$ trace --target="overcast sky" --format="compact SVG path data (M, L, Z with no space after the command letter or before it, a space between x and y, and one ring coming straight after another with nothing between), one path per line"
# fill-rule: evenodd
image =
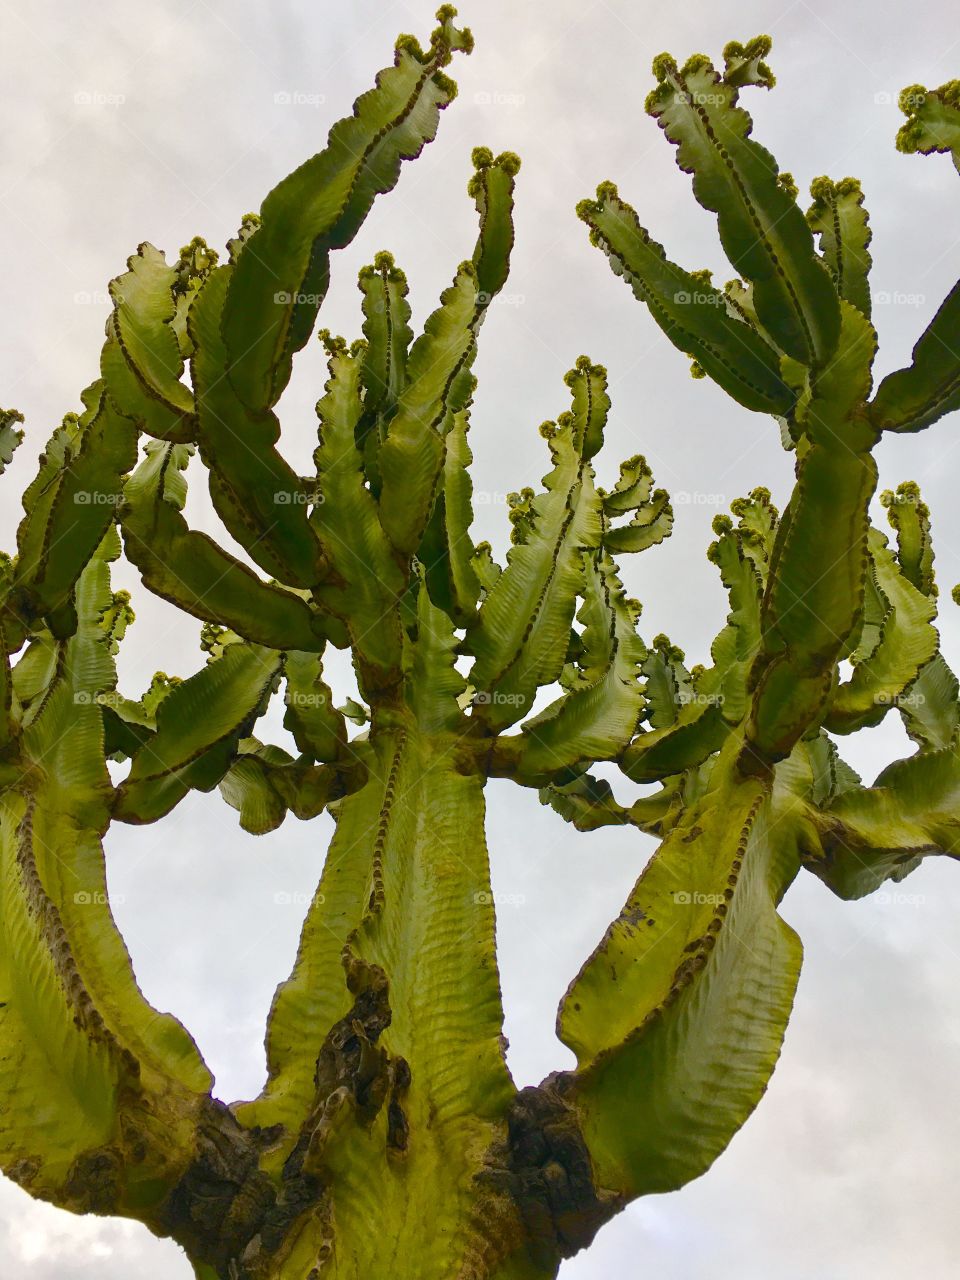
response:
M871 212L880 373L900 365L960 271L956 175L948 159L897 155L897 90L916 81L934 86L960 73L955 2L699 0L655 5L629 0L463 0L478 48L453 68L462 93L442 118L439 137L377 206L354 246L338 257L323 324L352 338L361 324L355 271L381 247L391 248L410 278L415 320L421 323L475 238L475 213L464 189L475 144L521 153L513 278L483 328L472 433L478 529L502 553L507 541L505 492L540 479L548 459L536 426L566 407L562 374L582 351L609 366L614 409L598 478L610 485L620 459L643 450L675 500L674 537L624 568L628 589L642 599L647 638L664 629L697 662L723 621L727 603L705 552L715 511L762 482L782 505L793 473L772 421L740 409L707 381L697 381L587 239L573 206L610 177L675 260L728 277L711 217L698 209L655 123L642 113L654 53L720 52L726 40L770 32L778 89L748 94L757 134L804 189L816 174L860 176ZM195 233L219 248L277 180L322 146L328 129L389 59L397 32L430 33L434 3L166 0L143 8L112 0L69 6L36 0L29 6L1 2L3 159L0 175L5 339L0 359L0 404L25 412L27 441L0 486L0 545L12 549L20 493L48 434L96 374L109 281L145 238L173 255ZM812 1280L946 1280L955 1275L960 1044L957 866L927 864L892 893L845 905L803 874L782 908L805 942L806 962L781 1064L757 1113L706 1177L677 1194L640 1201L603 1230L592 1250L561 1268L563 1280L654 1274L661 1280ZM327 818L253 839L216 795L190 798L157 828L116 828L106 844L111 890L145 995L183 1018L198 1040L225 1100L256 1094L263 1076L262 1028L274 987L287 973L332 825ZM649 838L614 830L581 837L517 787L491 784L489 829L499 924L511 1067L522 1085L572 1061L552 1033L558 997L619 907L653 846ZM191 1269L177 1248L135 1224L68 1217L0 1184L0 1275L38 1280L188 1280ZM918 436L885 442L878 451L882 488L915 478L933 508L945 654L960 664L960 618L948 592L960 578L957 415ZM139 616L122 653L122 687L136 697L157 667L187 675L201 663L197 626L131 583ZM310 344L280 407L287 457L306 467L324 373L319 344ZM845 756L868 778L911 746L893 720L844 744ZM214 528L200 483L189 501L194 524Z

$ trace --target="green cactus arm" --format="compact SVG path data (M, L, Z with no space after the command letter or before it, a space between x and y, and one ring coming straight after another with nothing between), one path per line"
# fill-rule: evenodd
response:
M240 739L247 736L249 725L262 713L281 675L281 654L239 641L226 645L224 651L193 676L174 687L158 708L156 733L134 754L128 775L118 787L112 813L120 820L135 823L151 822L169 812L191 789L210 790L219 783L235 756Z
M344 718L334 707L332 691L322 678L322 660L319 654L293 650L286 654L284 665L285 691L284 727L291 733L301 754L315 761L329 763L341 758L346 748L346 727Z
M646 505L652 496L654 485L653 473L644 455L636 454L621 463L619 476L612 491L603 494L603 510L605 515L612 518L638 509Z
M185 363L193 356L193 346L188 329L189 313L203 282L218 263L220 254L210 247L202 237L194 236L189 243L181 248L179 257L174 267L176 274L173 289L175 311L170 323L176 336L181 356ZM253 230L250 220L256 216L247 214L237 239L228 241L230 261L235 261L235 257L247 234Z
M147 443L146 456L125 485L120 520L126 554L139 571L148 589L202 620L228 625L247 640L279 649L289 646L304 650L321 650L325 642L320 623L302 598L264 581L202 532L189 529L182 513L186 497L186 480L183 473L189 461L190 447L157 441Z
M192 391L182 380L185 366L174 324L178 308L179 264L168 265L163 252L144 242L128 260L127 271L109 284L114 310L107 323L107 339L101 355L101 371L108 393L121 411L136 422L138 428L163 439L185 441L195 438L194 400Z
M262 202L259 226L248 239L249 252L240 253L223 318L223 332L231 378L241 401L255 411L275 405L289 378L293 354L306 343L328 284L330 251L350 243L378 195L393 189L398 180L402 160L415 158L436 133L440 112L453 98L457 88L442 71L452 51L473 46L469 32L456 30L450 13L444 12L430 48L425 53L411 36L398 41L393 66L380 72L375 87L356 100L353 114L332 126L326 148L283 180Z
M0 787L6 784L5 758L14 738L14 726L12 718L13 698L13 685L9 654L4 627L0 624Z
M330 804L342 798L348 789L345 772L339 769L296 760L282 749L250 739L241 740L238 756L218 785L225 802L238 811L241 829L257 836L275 830L283 823L289 809L299 820L308 820L317 816ZM349 770L354 790L359 783L361 771Z
M363 453L368 482L375 497L380 494L379 449L385 436L389 419L395 411L406 380L406 366L413 335L410 325L411 310L407 299L408 287L405 275L396 265L391 254L382 251L375 256L373 264L360 270L358 284L363 297L363 334L366 342L361 371L363 390L363 415L357 427L357 442Z
M24 422L23 414L16 410L0 410L0 476L11 462L14 452L23 441L23 430L16 424Z
M197 405L199 450L210 472L210 496L224 524L257 564L278 581L303 589L312 588L326 576L327 567L308 519L309 495L300 479L275 447L280 434L280 424L271 410L252 411L240 399L227 373L227 351L220 331L223 308L231 275L252 252L253 237L244 247L236 264L217 267L207 276L199 290L188 317L188 329L194 348L191 370Z
M901 432L915 432L925 428L960 406L960 344L956 338L960 327L960 280L953 287L935 316L914 347L911 365L888 375L882 380L870 407L873 419L879 429Z
M960 685L955 675L939 652L924 667L898 700L897 706L909 737L923 750L946 748L951 744L960 728Z
M125 715L126 708L118 708L112 695L101 708L104 731L104 753L107 759L119 763L132 757L141 746L151 737L154 730Z
M619 476L612 493L603 495L602 507L604 518L603 546L612 554L643 551L663 541L673 530L673 512L667 491L653 488L652 472L643 455L635 455L621 463ZM572 414L575 439L582 440L583 456L591 459L601 448L610 402L607 392L607 371L603 366L591 364L587 357L581 357L575 369L565 376L573 397ZM615 526L614 521L628 512L634 513L628 523Z
M769 54L772 48L772 39L766 35L758 35L744 44L737 41L728 42L723 51L725 67L723 77L724 83L738 87L750 85L769 89L774 87L776 80L771 70L764 60Z
M787 183L780 182L776 159L751 137L752 119L738 104L738 87L723 82L706 56L694 55L681 70L669 55L661 55L653 65L658 84L647 100L647 109L677 148L676 160L682 170L693 173L694 195L703 207L717 214L720 238L728 258L740 276L753 284L757 316L783 353L810 367L824 367L834 352L841 329L837 298L830 276L814 250L812 233Z
M681 779L674 775L660 789L625 806L618 803L608 782L585 773L568 783L549 785L539 791L540 804L546 805L580 831L586 832L612 825L632 825L645 832L662 838L678 816L682 785Z
M604 547L613 554L640 552L660 543L671 534L674 521L674 513L667 490L658 489L653 492L649 501L638 506L629 523L616 527L607 527L603 537Z
M461 263L450 287L441 295L441 304L426 321L424 331L411 348L407 368L407 380L380 451L379 466L382 479L380 498L381 523L400 555L415 553L432 511L442 476L446 433L455 415L469 405L475 383L470 370L476 355L476 336L496 291L506 279L513 237L512 222L514 179L519 163L509 152L494 159L483 147L472 154L477 169L469 185L480 216L480 231L473 260ZM492 288L483 290L481 279Z
M747 751L762 762L782 759L821 712L832 689L834 668L861 616L867 567L868 505L876 486L877 468L869 450L877 438L864 417L863 406L870 389L870 371L876 340L868 321L849 303L843 302L844 329L836 359L817 376L800 421L807 434L798 453L796 486L777 529L762 612L762 646L751 674L752 703L747 726Z
M735 529L729 517L719 515L713 523L718 539L709 549L708 557L718 566L731 606L726 625L711 646L712 668L697 670L695 679L683 668L679 653L665 637L658 637L644 664L651 728L639 734L621 756L621 766L626 775L641 782L668 778L699 767L721 747L734 726L741 722L747 707L747 680L761 641L760 612L769 545L776 525L776 513L765 490L758 490L732 505L740 525Z
M861 785L861 778L840 756L836 745L825 731L820 730L818 734L802 740L797 746L795 757L791 762L780 766L781 773L791 770L794 774L792 792L808 803L822 807L844 792ZM804 857L810 853L809 842L805 842Z
M689 671L685 668L683 652L671 643L668 637L662 634L654 637L640 668L646 680L645 691L647 718L653 730L668 728L677 722L682 707L695 701L693 697L694 690Z
M492 768L495 773L501 768L516 781L541 784L563 770L617 756L632 738L643 707L643 693L638 668L647 651L635 628L639 610L637 602L627 600L612 560L607 554L584 553L585 599L577 617L583 625L584 659L575 685L552 706L522 725L522 734L516 738L500 738L494 753Z
M930 511L922 499L918 486L913 482L904 482L894 491L886 491L881 496L881 501L887 510L888 519L897 536L897 557L902 573L918 590L929 596L937 595L933 566L934 556L930 528Z
M614 273L622 277L674 345L696 360L697 364L741 405L758 412L787 413L796 398L781 377L778 354L746 324L728 314L722 293L705 286L702 278L687 272L667 259L663 249L640 224L634 209L620 198L613 184L605 183L598 187L596 201L585 201L578 205L578 214L590 228L592 241L606 253Z
M621 767L625 775L638 782L660 781L698 766L720 749L730 732L730 727L724 719L720 703L705 699L701 701L694 700L680 709L676 722L665 727L640 733L622 753Z
M11 688L12 712L17 723L22 723L28 715L33 704L39 704L48 691L56 676L58 666L62 659L62 641L55 638L48 629L36 629L29 637L26 647L14 663L11 674Z
M804 864L842 898L857 898L874 891L887 879L900 880L917 866L924 856L941 854L960 859L960 755L956 742L945 748L921 752L888 766L870 788L854 787L844 791L814 816L821 833L822 850L806 859Z
M325 1035L351 1006L344 980L341 954L349 936L358 925L370 891L371 854L381 816L388 810L387 789L392 777L389 745L376 746L365 742L353 744L357 758L367 765L366 782L356 793L346 798L338 811L336 829L323 865L323 873L305 919L293 972L277 989L268 1019L266 1042L268 1079L258 1099L237 1105L237 1116L246 1127L284 1125L282 1148L274 1162L280 1170L315 1102L314 1072Z
M92 557L114 519L120 499L124 478L136 461L136 430L132 422L118 413L98 382L82 393L85 409L81 416L69 415L51 438L41 458L37 476L23 496L25 515L17 531L18 558L13 578L11 603L29 620L44 616L59 636L69 635L76 623L71 596L80 573Z
M286 817L288 806L273 784L270 770L254 752L240 754L219 782L220 794L228 805L238 811L240 827L249 834L259 835L268 833L280 827Z
M487 542L477 543L471 562L472 567L480 582L482 599L489 594L502 572L501 568L493 559L491 545Z
M716 517L713 528L719 537L708 549L708 557L718 568L731 604L726 625L713 642L711 650L714 666L699 682L697 691L704 701L714 700L721 708L724 719L735 725L741 721L747 709L749 673L761 645L761 604L768 563L768 552L762 541L762 535L750 522L768 517L776 520L776 512L770 505L765 491L754 491L750 498L737 500L731 507L740 518L737 529L725 515Z
M476 563L477 552L469 533L473 518L472 496L473 488L469 467L473 456L468 443L469 414L466 409L454 414L452 424L446 434L442 478L438 498L419 549L418 557L424 565L431 596L462 625L468 625L475 612L481 591L481 582Z
M812 204L806 215L808 223L819 240L820 254L830 270L838 295L852 304L869 320L871 313L871 299L869 276L872 260L868 247L872 237L868 214L863 204L863 193L858 179L846 178L836 183L825 177L819 177L811 185Z
M776 1062L791 1007L801 960L800 940L778 915L775 907L797 871L799 858L792 826L773 811L767 784L737 776L730 766L739 744L731 742L716 764L708 793L685 815L648 864L620 914L564 996L558 1018L558 1035L577 1055L578 1069L562 1078L562 1094L577 1115L591 1157L596 1184L623 1198L675 1189L706 1171L759 1101Z
M0 860L4 885L0 953L0 1077L7 1102L0 1120L0 1165L29 1192L77 1212L127 1213L163 1232L167 1199L193 1160L196 1125L209 1103L210 1076L190 1036L171 1016L158 1013L143 999L108 905L101 837L106 826L111 788L103 757L103 731L95 694L111 688L116 678L102 616L112 608L108 564L120 551L112 531L83 571L77 586L78 631L59 645L59 657L46 688L18 733L18 777L0 793Z
M399 555L407 556L417 548L434 506L444 461L444 428L449 418L468 406L474 384L470 369L476 354L476 329L484 314L473 263L462 262L451 284L441 295L441 305L427 320L423 334L415 341L410 353L406 386L378 455L381 479L380 516L384 530Z
M571 404L572 426L576 442L586 460L593 458L602 448L611 403L608 391L608 373L604 366L592 363L587 356L580 356L574 368L565 374L564 380L571 392ZM623 486L624 467L621 467L619 494L625 501L627 493ZM617 509L622 510L634 509L632 504Z
M316 589L322 607L343 621L366 679L381 688L399 680L402 640L397 600L407 583L381 525L376 501L366 484L363 462L355 434L364 408L361 399L363 354L347 351L342 341L327 337L330 377L318 406L320 444L314 454L317 471L317 502L310 516L311 526L334 572L335 580Z
M426 733L450 732L461 735L467 725L460 705L468 684L454 666L457 644L451 617L433 603L423 571L417 593L416 640L407 656L407 675L406 700L420 727Z
M728 313L742 321L758 334L771 349L776 350L776 344L764 329L757 316L753 297L754 289L752 284L736 278L729 281L724 285L723 294Z
M828 732L849 733L861 728L877 724L916 680L921 670L937 652L939 637L933 624L936 614L935 600L918 590L901 571L884 535L874 528L868 534L872 574L885 609L877 642L861 660L855 660L852 677L835 688L823 723Z
M383 250L376 255L373 264L360 270L358 286L363 296L363 334L367 344L361 373L365 414L388 413L395 409L406 380L406 363L413 334L410 324L411 308L407 301L408 287L405 274L397 267L391 254Z
M928 90L919 85L909 86L899 95L899 106L908 119L898 132L896 143L898 150L910 154L951 153L956 167L960 172L960 80L954 80L941 85L937 90Z
M612 825L627 825L631 822L629 809L617 803L610 785L606 780L583 774L572 782L561 785L549 785L540 789L539 796L541 804L548 806L570 823L579 831L590 831Z
M474 625L468 630L466 643L476 659L469 677L479 694L473 715L492 729L502 729L521 719L532 706L537 688L560 678L578 594L583 594L583 550L598 549L602 536L602 502L594 486L592 469L580 451L571 416L562 425L544 424L554 466L544 479L545 491L532 499L527 526L515 524L514 533L522 538L508 551L508 563L483 600Z
M763 759L782 759L824 707L832 687L834 665L859 617L866 567L867 506L876 483L876 470L870 455L845 449L832 453L825 446L813 445L799 463L797 487L781 522L782 533L763 610L763 645L752 678L755 682L747 734L749 746ZM819 550L824 528L833 530L835 558L824 566Z

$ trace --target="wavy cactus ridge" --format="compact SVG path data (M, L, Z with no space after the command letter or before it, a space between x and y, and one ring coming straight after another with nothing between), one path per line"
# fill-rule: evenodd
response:
M382 1273L427 1280L546 1280L635 1197L679 1188L712 1165L759 1102L780 1054L803 951L777 907L803 869L847 899L908 875L927 856L959 857L958 682L940 652L930 513L912 481L881 495L893 539L871 523L882 431L919 431L957 406L952 293L914 349L913 363L872 388L869 223L857 181L817 178L804 216L794 181L754 139L739 90L773 87L769 36L726 45L722 74L705 55L657 58L649 107L712 214L737 279L715 290L709 273L676 268L610 183L578 208L596 243L675 346L743 408L773 415L796 462L796 484L782 515L759 486L714 519L710 551L730 606L705 662L692 663L666 634L644 639L619 558L670 537L676 514L641 453L624 460L610 492L597 485L594 470L613 411L606 368L581 355L564 378L570 406L541 426L550 468L540 485L511 492L506 564L472 536L469 425L479 332L510 269L517 156L476 148L468 191L479 216L478 240L416 335L403 272L385 250L359 272L362 337L353 343L320 330L328 361L312 476L299 476L283 457L276 405L325 295L332 257L432 136L455 88L442 69L473 40L444 5L428 50L402 36L389 66L316 156L277 186L227 245L226 261L196 237L173 263L144 243L114 283L98 379L53 436L25 496L16 558L0 558L0 1092L0 1167L33 1194L73 1211L123 1214L180 1243L200 1280L357 1280ZM277 988L266 1030L267 1078L259 1097L224 1105L188 1032L143 1000L109 909L100 843L111 822L157 822L195 791L216 790L253 834L328 812L336 823L289 977ZM561 1002L556 1029L578 1064L519 1089L507 1068L485 816L486 778L522 784L580 832L631 825L660 844ZM183 679L158 672L140 699L118 691L115 659L134 612L108 578L121 543L146 588L202 622L203 665ZM896 711L917 749L863 786L833 739L880 722ZM909 150L946 151L954 92L907 96ZM215 513L265 578L184 517L189 465L206 470ZM326 644L350 651L360 697L334 706ZM256 736L273 698L282 697L291 751ZM0 468L20 442L19 413L0 412ZM629 805L596 766L653 786ZM127 767L115 786L106 762Z

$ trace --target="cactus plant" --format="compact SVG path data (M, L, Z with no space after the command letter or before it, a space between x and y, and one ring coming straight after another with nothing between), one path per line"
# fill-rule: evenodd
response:
M319 403L314 475L299 476L280 454L276 406L326 293L332 258L432 135L455 89L443 68L473 42L444 5L428 50L404 36L377 84L331 132L327 148L279 184L220 256L197 238L174 261L143 244L114 283L99 376L51 439L25 498L15 557L1 562L0 834L3 872L0 1019L0 1166L32 1194L74 1211L127 1215L181 1244L201 1280L351 1280L388 1273L427 1280L549 1277L635 1196L680 1186L708 1168L758 1102L777 1057L799 970L800 946L776 905L803 866L848 898L908 873L927 853L956 854L958 684L938 651L929 514L912 484L884 496L897 546L869 524L880 432L920 429L957 405L959 368L943 337L956 317L956 288L903 371L887 378L870 401L869 231L856 183L819 180L807 220L737 102L742 85L771 85L767 40L728 46L723 75L703 59L659 59L651 104L742 277L719 296L668 261L609 183L580 208L594 237L673 341L745 408L774 414L797 457L797 487L782 518L760 488L718 520L711 552L731 599L709 666L690 669L666 636L644 643L614 557L652 548L670 534L674 514L641 455L626 459L612 491L597 487L593 467L611 407L604 368L581 356L566 377L571 407L541 427L551 460L542 488L511 495L511 546L503 567L472 537L469 420L479 328L509 269L516 156L477 149L469 190L480 218L478 241L415 339L404 275L386 252L360 273L364 336L351 344L321 329L330 375ZM100 843L109 824L158 822L192 791L218 788L251 833L330 811L337 823L291 976L277 991L267 1029L268 1077L259 1098L225 1106L188 1032L143 1000L109 908ZM582 831L629 824L663 839L628 901L563 998L557 1028L578 1066L517 1090L506 1066L484 819L484 782L512 778ZM185 680L158 674L140 700L119 693L114 658L132 615L128 595L110 590L110 565L122 551L150 589L201 622L206 664ZM838 756L833 737L876 723L896 708L919 749L866 788ZM948 150L957 109L949 88L910 99L909 148ZM201 463L216 512L245 562L186 522L186 471ZM337 709L322 667L326 646L350 651L361 698ZM280 690L297 755L255 737L256 724ZM659 789L626 807L590 769L601 761ZM0 468L20 441L19 413L0 415ZM106 762L130 762L115 786Z

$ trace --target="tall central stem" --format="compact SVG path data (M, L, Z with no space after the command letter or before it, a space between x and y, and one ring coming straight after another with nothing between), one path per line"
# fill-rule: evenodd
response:
M410 717L399 716L358 748L368 756L369 779L362 789L344 800L317 896L308 913L295 972L277 994L269 1038L270 1079L262 1098L238 1110L243 1125L283 1125L286 1136L262 1162L287 1186L292 1177L315 1180L317 1202L299 1216L277 1253L278 1275L358 1280L376 1275L445 1278L486 1274L491 1241L476 1216L489 1149L505 1135L506 1118L516 1094L505 1064L492 897L484 827L483 779L456 733L423 731Z

